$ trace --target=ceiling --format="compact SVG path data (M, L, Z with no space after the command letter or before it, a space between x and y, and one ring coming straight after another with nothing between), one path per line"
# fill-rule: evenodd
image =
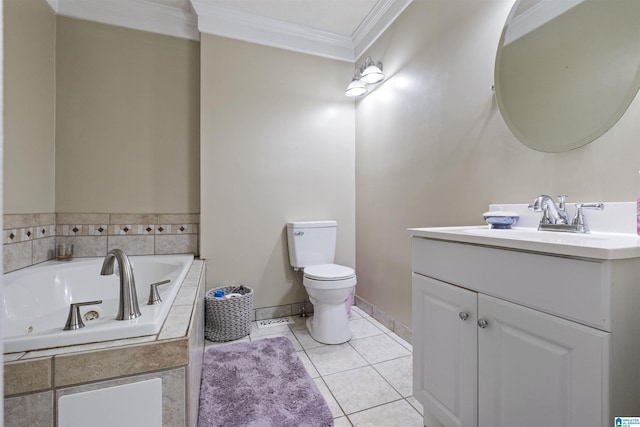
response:
M45 0L57 14L75 18L89 20L196 40L200 40L200 33L212 34L336 59L354 62L396 18L412 0Z

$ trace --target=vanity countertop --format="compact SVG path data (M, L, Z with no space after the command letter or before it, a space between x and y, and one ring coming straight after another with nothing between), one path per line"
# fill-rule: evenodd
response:
M606 260L636 258L640 257L640 236L633 234L592 232L591 234L584 234L548 231L539 231L535 228L515 227L511 229L492 229L487 226L458 226L454 227L412 228L407 230L414 236L446 241L500 248L550 254L556 255L599 260Z

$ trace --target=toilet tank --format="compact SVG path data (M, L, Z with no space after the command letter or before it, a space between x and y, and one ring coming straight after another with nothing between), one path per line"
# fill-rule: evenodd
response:
M302 268L313 265L330 264L334 262L336 243L337 225L337 221L295 221L287 223L287 234L289 257L291 266L298 268Z

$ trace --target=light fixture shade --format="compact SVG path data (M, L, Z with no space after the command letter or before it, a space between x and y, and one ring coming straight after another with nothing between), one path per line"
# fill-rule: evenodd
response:
M367 89L363 83L355 76L351 82L348 86L345 92L346 96L350 97L354 97L361 96L367 93Z
M360 79L360 81L366 84L373 84L381 82L385 77L382 71L382 62L375 64L369 58L365 64L365 68L362 72L362 76Z

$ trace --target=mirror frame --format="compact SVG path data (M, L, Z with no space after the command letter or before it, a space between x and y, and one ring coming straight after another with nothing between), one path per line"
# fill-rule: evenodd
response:
M523 0L516 0L509 13L502 31L498 46L494 68L494 88L497 105L502 117L512 133L522 144L537 151L556 153L564 152L579 148L593 142L606 133L620 120L636 97L640 88L640 66L639 66L631 83L616 109L611 111L603 122L587 133L583 132L574 132L578 134L583 133L584 135L568 141L560 146L553 146L545 141L538 141L522 133L517 124L512 121L511 116L507 110L502 96L503 90L500 86L502 53L509 25L513 23L513 18ZM585 1L589 2L592 0L577 0L576 5Z

